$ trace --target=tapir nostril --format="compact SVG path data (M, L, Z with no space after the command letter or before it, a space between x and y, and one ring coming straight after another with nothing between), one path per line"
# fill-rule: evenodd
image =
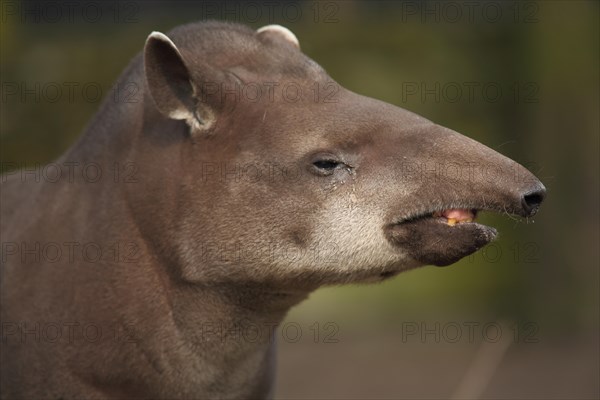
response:
M522 200L522 206L527 216L531 216L535 214L538 210L546 195L546 190L542 187L523 195Z

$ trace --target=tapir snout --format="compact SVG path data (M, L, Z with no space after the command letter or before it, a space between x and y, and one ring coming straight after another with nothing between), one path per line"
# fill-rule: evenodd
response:
M536 213L545 197L546 190L543 184L525 167L478 142L447 128L432 123L418 126L414 131L402 134L388 146L397 150L402 185L415 185L415 203L420 204L425 198L430 203L456 208L469 208L514 214L523 217L531 217ZM406 213L415 214L415 210L406 207ZM422 199L419 203L416 198Z
M407 251L412 257L425 264L448 265L480 248L496 237L496 229L474 222L479 212L489 211L529 218L536 214L546 194L545 186L530 172L518 163L467 137L435 124L424 124L400 135L387 146L400 152L396 158L400 164L395 167L400 178L397 183L399 193L409 188L409 196L403 196L398 210L392 210L389 219L393 221L387 228L387 237L396 245Z

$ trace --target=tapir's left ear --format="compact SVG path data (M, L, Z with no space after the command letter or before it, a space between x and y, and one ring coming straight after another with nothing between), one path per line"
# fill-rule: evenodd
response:
M276 41L280 41L288 44L300 49L299 41L295 35L288 29L280 25L272 24L273 25L268 25L258 29L256 32L259 37L268 39Z
M144 64L146 79L151 96L159 110L164 115L173 119L188 119L193 116L194 106L193 88L190 74L177 47L167 36L159 32L152 32L147 39L144 50Z

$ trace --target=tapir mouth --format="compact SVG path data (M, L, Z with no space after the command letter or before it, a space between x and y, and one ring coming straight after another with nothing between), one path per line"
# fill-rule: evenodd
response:
M390 242L407 253L411 258L424 265L430 264L438 266L444 266L449 265L474 252L486 245L497 237L497 232L494 228L475 222L479 211L487 211L498 212L511 216L530 217L536 214L545 196L546 191L544 187L539 181L535 180L531 186L521 191L500 193L494 198L482 203L466 205L446 204L438 202L436 208L414 213L397 219L386 227L386 234Z
M387 234L390 242L406 251L414 259L423 264L430 264L438 266L444 266L452 264L464 257L478 250L496 238L498 233L494 228L475 222L480 209L472 208L448 208L419 214L406 218L387 226Z

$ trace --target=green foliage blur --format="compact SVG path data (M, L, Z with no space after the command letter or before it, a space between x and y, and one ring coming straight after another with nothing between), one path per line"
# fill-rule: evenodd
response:
M115 21L109 16L95 23L85 22L77 11L72 21L25 21L5 5L34 7L44 2L3 2L0 48L2 92L1 111L1 162L31 165L52 161L72 144L98 108L101 100L87 101L78 88L73 101L63 95L56 103L43 98L6 94L16 84L27 88L54 83L97 83L105 94L132 57L141 50L147 35L154 30L165 32L177 25L210 17L246 23L255 28L274 22L288 27L296 34L305 53L322 65L337 82L356 92L406 108L475 139L528 166L548 187L548 197L537 217L527 223L495 215L483 216L484 223L495 225L502 236L496 243L448 268L428 267L403 274L383 284L321 289L291 312L290 318L334 317L352 323L392 324L396 316L455 316L534 321L555 334L598 332L598 243L599 55L598 2L590 1L499 2L503 16L497 22L482 16L479 6L472 21L465 15L456 22L439 10L440 18L419 13L420 2L386 1L353 2L349 1L293 2L303 11L300 18L287 17L278 6L271 19L266 11L257 19L238 13L209 15L202 2L184 1L121 2L122 12L133 12L132 21ZM442 7L440 2L429 2L429 7ZM228 2L228 6L235 11L237 2Z

